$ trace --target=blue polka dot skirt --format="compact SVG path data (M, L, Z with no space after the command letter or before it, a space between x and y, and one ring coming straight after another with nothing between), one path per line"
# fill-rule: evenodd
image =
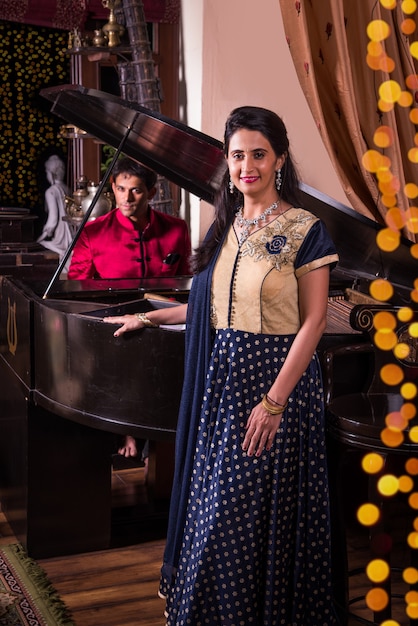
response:
M226 329L216 333L203 401L182 547L176 577L167 599L167 626L193 625L256 626L327 626L336 624L331 599L330 533L323 404L320 371L316 355L291 396L272 448L258 457L250 457L241 449L245 433L244 426L253 407L271 387L285 359L293 337L261 335Z

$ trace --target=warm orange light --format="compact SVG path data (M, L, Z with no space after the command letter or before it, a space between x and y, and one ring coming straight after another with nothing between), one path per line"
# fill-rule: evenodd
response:
M406 183L404 187L404 191L406 196L411 199L416 198L418 195L418 186L414 183Z
M413 403L406 402L401 408L400 410L403 416L409 421L415 417L417 412L416 407Z
M380 4L385 8L389 10L395 9L396 7L396 0L380 0Z
M395 315L389 311L378 311L373 318L373 325L375 329L380 330L395 330L397 323Z
M411 307L410 307L404 306L406 307L402 307L398 310L397 315L398 319L403 322L406 322L412 319L413 315L413 311Z
M416 233L418 232L418 208L416 207L410 206L405 212L406 222L406 226L411 232ZM418 153L418 147L417 150L417 155Z
M412 532L408 535L407 542L408 540L408 544L411 548L416 549L418 548L418 532Z
M399 485L397 476L391 475L392 474L388 474L381 477L378 481L377 486L379 493L385 496L393 496L398 490Z
M376 612L381 611L388 605L389 599L388 593L382 588L377 587L368 591L366 595L366 603L368 608Z
M367 27L367 34L369 38L373 41L381 41L389 37L390 33L390 28L388 24L383 20L372 20Z
M403 20L400 25L402 33L407 36L412 34L415 32L416 28L416 24L414 20L410 18L406 18L408 19Z
M398 360L404 360L409 356L410 352L410 348L408 344L404 343L398 343L394 348L394 354Z
M375 173L383 166L383 158L380 152L373 150L367 150L362 157L362 163L366 170L370 172Z
M397 335L392 331L387 329L383 329L376 332L374 336L374 342L377 347L382 350L386 351L393 350L397 343Z
M417 393L417 388L415 384L411 382L407 382L401 386L400 392L402 396L405 400L411 400L416 397Z
M395 231L388 228L384 228L377 233L376 240L378 247L386 252L392 252L398 248L400 243L400 235L399 231Z
M418 323L416 322L414 322L409 325L408 331L411 337L416 338L418 337Z
M411 508L415 510L417 510L418 508L418 493L416 492L415 492L411 494L408 500L408 502Z
M399 477L399 491L403 493L406 493L411 492L414 486L414 483L410 476L402 475L404 476Z
M395 194L384 194L381 196L382 204L389 209L392 207L396 206L397 202L397 199Z
M400 384L404 378L404 373L402 369L399 365L395 364L385 364L380 370L380 376L383 382L387 384L392 386Z
M396 206L389 208L385 216L385 221L388 227L392 229L397 229L399 230L404 227L406 219L404 212L399 207Z
M407 154L408 155L408 159L413 163L417 163L418 161L418 148L414 147L409 150Z
M384 428L381 432L380 436L383 443L388 447L392 448L399 447L403 443L404 439L403 432L394 430L390 428Z
M405 469L407 473L413 476L418 475L418 458L409 458L405 463Z
M411 584L415 584L418 580L418 571L416 568L412 567L408 567L403 570L403 578L406 583Z
M393 287L390 282L384 279L374 279L370 284L369 288L371 296L377 300L384 302L388 300L392 297L394 292Z
M411 74L405 77L405 82L407 86L410 90L415 91L418 87L418 75L416 74ZM414 120L418 119L418 112L416 109L412 109L414 110L411 110L409 115L412 123L416 123Z
M375 504L367 503L360 506L357 512L357 517L360 523L366 526L370 526L375 524L379 520L380 514L379 508Z
M408 604L413 603L418 603L418 592L415 590L409 590L405 595L405 600Z
M387 112L385 113L392 111L394 108L394 103L392 102L385 102L383 99L379 98L378 103L378 109L383 112Z
M408 420L404 417L400 411L398 412L391 412L385 417L385 422L388 428L395 431L401 431L405 429L408 425Z
M411 255L414 259L418 259L418 244L413 244L410 249L410 253Z
M405 475L399 477L399 491L402 493L409 493L414 487L414 482L410 476L405 476Z
M389 564L388 566L387 562L381 559L374 559L368 563L366 569L366 573L368 577L372 582L376 583L380 583L384 581L388 578L390 571Z
M410 440L414 443L418 443L418 426L413 426L409 431L409 436Z
M364 471L369 474L374 474L379 472L383 468L384 464L384 458L380 454L372 452L374 453L369 453L364 456L361 463Z
M417 5L416 0L402 0L401 7L402 11L406 14L412 14L416 11L417 7Z
M393 130L388 126L382 125L375 130L374 137L374 142L378 147L382 148L386 148L393 144Z
M410 107L413 103L413 97L411 93L406 91L402 91L398 100L398 104L403 107Z
M389 80L381 83L379 89L379 93L380 99L385 102L392 103L396 103L400 96L402 91L400 86L398 82L394 80Z

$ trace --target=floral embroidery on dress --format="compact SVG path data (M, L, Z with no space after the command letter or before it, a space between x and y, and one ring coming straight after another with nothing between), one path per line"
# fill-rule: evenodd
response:
M293 262L306 233L306 225L310 222L318 218L305 212L301 212L293 218L288 219L284 215L284 220L276 219L259 232L245 241L241 248L241 255L253 257L255 261L267 260L270 265L274 268L280 271L283 266Z

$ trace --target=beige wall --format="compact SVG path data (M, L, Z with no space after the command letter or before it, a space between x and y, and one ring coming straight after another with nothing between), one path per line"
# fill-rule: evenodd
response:
M264 106L278 112L287 126L292 152L303 181L341 202L348 203L321 139L299 84L285 37L278 0L182 0L184 42L185 46L185 83L188 96L188 119L198 123L201 114L201 130L221 140L226 117L234 107L244 105ZM210 208L204 205L201 212L200 234L205 231L211 218ZM196 51L200 44L202 53L201 74L196 76ZM196 23L191 17L197 13L201 22ZM187 48L193 50L193 57L188 57ZM201 95L196 96L196 85L201 91Z

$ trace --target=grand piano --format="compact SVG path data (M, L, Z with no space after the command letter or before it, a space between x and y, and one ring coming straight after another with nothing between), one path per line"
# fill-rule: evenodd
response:
M102 281L76 281L54 280L55 275L45 281L5 275L0 280L0 499L4 514L31 557L40 558L108 548L112 543L111 461L115 435L128 433L155 441L174 441L184 365L184 328L147 329L115 339L111 327L101 321L104 316L143 311L187 301L191 277L160 279ZM52 112L153 169L181 187L211 203L225 171L221 142L140 106L102 92L72 85L42 90L42 95L52 102ZM409 243L405 240L395 253L388 254L377 249L375 238L379 225L304 184L301 189L304 205L325 221L340 254L340 264L332 274L328 325L319 350L338 343L366 340L348 321L353 302L346 294L367 295L369 282L378 275L387 279L394 285L397 303L408 304L414 279ZM353 376L360 375L355 366Z

